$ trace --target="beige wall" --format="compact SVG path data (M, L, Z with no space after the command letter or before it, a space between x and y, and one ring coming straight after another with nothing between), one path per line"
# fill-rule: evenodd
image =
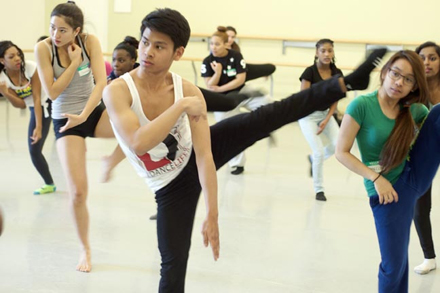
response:
M131 1L132 13L117 13L113 12L114 0L100 0L96 1L78 0L85 13L87 31L99 35L105 52L110 52L127 34L139 38L139 27L144 16L157 7L169 7L179 10L188 20L194 33L212 34L218 24L235 26L241 35L271 36L312 39L316 40L323 37L328 37L333 39L382 41L420 43L426 40L439 41L436 23L440 9L440 2L433 0L423 0L416 3L408 0L372 0L368 1L348 0L283 1L279 0L268 1L263 5L258 5L259 1L243 0L221 0L222 5L212 1L190 0L185 1L169 0L124 0ZM24 48L30 49L39 35L48 33L49 15L55 5L66 1L52 0L1 0L6 6L6 11L14 11L14 7L27 7L26 11L32 11L31 17L21 18L20 25L14 26L17 15L6 13L0 19L0 39L11 38ZM289 48L284 56L281 52L281 41L262 41L241 39L240 44L244 55L248 62L293 62L305 64L313 62L314 49L305 49ZM299 88L298 78L304 68L278 67L274 76L276 95L280 97ZM338 66L347 67L355 65L365 55L365 47L361 45L352 45L336 43L335 48ZM184 56L203 58L209 54L206 43L190 42ZM178 62L171 69L191 80L195 80L190 62ZM199 85L203 86L203 82L199 77ZM196 69L199 70L200 63L196 63ZM267 81L264 86L268 87Z
M371 0L367 1L353 0L334 0L294 1L280 0L266 1L264 5L256 4L261 1L241 0L221 0L222 5L212 1L190 0L185 1L167 0L132 0L132 13L113 13L113 0L109 1L109 23L108 52L127 35L138 37L141 20L151 11L158 7L168 7L179 10L189 21L193 33L202 33L211 34L218 25L231 25L237 28L239 34L314 39L326 37L338 40L363 40L420 43L427 40L439 40L437 26L432 24L436 22L440 9L440 2L433 0L423 0L416 3L408 0ZM288 49L284 56L280 41L243 40L239 41L243 54L248 62L283 62L312 63L314 53L313 49ZM338 65L344 67L354 66L365 55L365 45L336 44L335 49ZM286 85L282 93L299 89L298 78L304 68L283 68L279 67L275 75L276 81L283 81ZM190 42L185 53L186 57L204 57L209 54L206 43ZM190 65L181 63L173 66L178 73L186 68L185 75L192 80ZM416 28L417 23L426 25ZM199 78L199 86L204 84Z
M41 35L47 33L44 29L44 24L43 17L45 13L45 0L0 0L0 9L1 13L0 20L0 40L10 40L23 49L32 49L37 40Z
M440 2L435 0L410 1L388 0L332 0L296 1L280 0L264 1L265 5L257 4L262 2L251 0L222 0L220 6L218 1L189 0L185 1L167 0L132 0L132 13L128 14L113 13L113 0L110 0L109 25L110 30L109 44L115 44L128 33L137 36L141 19L149 12L157 7L169 7L179 10L188 20L194 33L212 33L218 24L235 26L242 35L255 35L318 39L324 36L336 39L355 39L384 40L401 42L420 42L436 37L438 28L434 23L438 18L440 7ZM419 30L414 29L419 24L427 23Z

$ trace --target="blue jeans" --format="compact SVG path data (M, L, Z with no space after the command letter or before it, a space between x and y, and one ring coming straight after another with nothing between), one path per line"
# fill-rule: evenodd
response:
M411 223L413 218L415 205L418 199L424 194L431 184L439 166L440 160L440 106L435 106L430 113L424 123L417 138L415 143L409 153L409 158L402 173L397 182L393 186L398 194L399 202L385 205L379 204L379 200L377 195L370 197L370 205L373 212L380 249L381 255L381 263L379 269L379 293L401 293L408 292L408 249Z

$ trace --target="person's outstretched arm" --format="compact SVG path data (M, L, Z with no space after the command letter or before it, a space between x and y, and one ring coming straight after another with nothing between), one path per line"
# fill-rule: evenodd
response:
M199 177L205 199L206 212L207 212L202 228L203 241L205 246L210 245L212 249L214 258L216 261L219 257L219 239L218 216L217 182L216 170L211 150L210 128L206 119L199 119L198 121L192 120L190 122L192 137ZM199 89L185 80L184 85L184 96L188 95L197 97L204 102L203 96Z

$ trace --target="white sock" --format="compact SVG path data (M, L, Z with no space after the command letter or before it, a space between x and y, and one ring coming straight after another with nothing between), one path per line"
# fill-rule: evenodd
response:
M431 259L424 259L423 263L419 265L414 268L414 271L419 274L426 274L430 272L432 270L436 269L436 263L435 258Z

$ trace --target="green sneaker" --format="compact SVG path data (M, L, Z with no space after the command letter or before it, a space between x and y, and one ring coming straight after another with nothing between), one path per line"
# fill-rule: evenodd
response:
M56 186L54 185L44 185L44 186L36 190L35 190L33 194L36 195L51 193L55 192L56 190Z

